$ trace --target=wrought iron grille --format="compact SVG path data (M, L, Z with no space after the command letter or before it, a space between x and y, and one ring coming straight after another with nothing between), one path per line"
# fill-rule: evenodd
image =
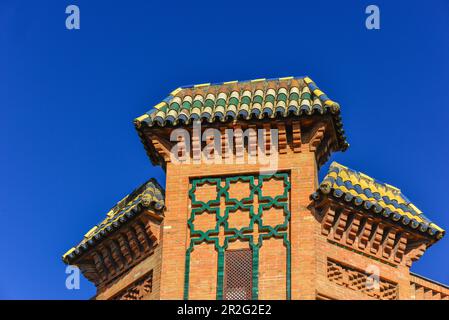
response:
M243 249L239 250L231 250L225 252L225 259L224 298L226 300L250 300L252 296L252 251L249 249Z

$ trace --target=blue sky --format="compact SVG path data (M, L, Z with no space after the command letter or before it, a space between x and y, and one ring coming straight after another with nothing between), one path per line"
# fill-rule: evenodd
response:
M332 159L398 187L429 217L445 228L449 229L449 210L447 205L449 96L449 2L443 0L423 1L346 1L344 5L336 1L195 1L172 3L165 1L4 1L0 3L0 192L2 231L0 235L0 299L75 299L92 297L96 289L83 278L80 290L68 291L65 287L65 267L60 258L65 251L79 241L86 231L102 219L108 209L134 188L152 176L165 183L162 170L151 166L132 124L133 119L148 110L178 86L197 83L289 76L309 75L328 96L341 104L344 124L350 146L348 152L335 154ZM449 236L428 250L412 271L449 284ZM379 5L381 12L381 29L376 31L365 29L365 7L370 4ZM78 5L81 12L81 30L65 30L65 7L70 4Z

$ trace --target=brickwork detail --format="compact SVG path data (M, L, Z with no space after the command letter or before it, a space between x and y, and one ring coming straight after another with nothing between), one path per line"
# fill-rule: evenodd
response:
M327 237L329 242L347 247L357 252L383 262L391 265L406 264L410 265L412 261L417 260L425 249L424 245L421 246L417 245L416 251L410 252L412 247L407 244L407 233L403 232L391 225L384 224L369 217L365 217L358 211L336 205L337 206L328 206L321 211L321 234Z
M155 248L159 243L159 228L162 217L156 215L148 211L146 211L137 217L130 223L122 227L118 231L113 233L96 246L95 250L91 250L76 262L87 278L100 288L106 287L126 273L147 257L153 254Z
M119 293L113 300L141 300L148 294L152 292L153 277L153 273L152 269L149 273L135 282L130 286Z
M252 252L252 299L258 299L259 259L259 251L265 241L273 238L282 239L286 252L286 298L290 300L290 243L288 230L290 218L289 198L290 184L288 173L277 173L273 175L250 175L210 178L192 179L189 194L191 201L191 215L187 222L190 232L190 244L186 252L186 266L184 292L184 298L189 299L190 273L190 268L192 253L196 246L204 243L213 243L218 254L216 295L216 299L223 299L224 279L224 259L226 251L231 243L237 241L247 242ZM203 215L211 215L216 225L212 228L198 221L204 221ZM282 220L274 223L270 212L273 208L282 213ZM212 186L213 193L207 192L203 194L199 189ZM231 191L238 184L247 185L236 192ZM271 183L280 183L282 192ZM240 224L234 224L234 220L238 220ZM244 221L245 214L247 218L246 225Z
M369 274L363 272L328 259L327 268L327 276L329 281L352 290L360 292L370 297L385 300L394 300L398 298L398 289L397 285L384 279L379 279L379 288L377 289L369 285L371 279Z
M423 278L417 275L411 275L411 283L412 299L419 300L449 300L449 287L440 284L428 279Z

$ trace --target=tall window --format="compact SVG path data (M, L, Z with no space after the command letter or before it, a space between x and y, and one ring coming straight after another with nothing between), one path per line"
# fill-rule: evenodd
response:
M250 300L252 296L252 251L249 249L242 249L238 250L230 250L225 252L224 285L224 300Z

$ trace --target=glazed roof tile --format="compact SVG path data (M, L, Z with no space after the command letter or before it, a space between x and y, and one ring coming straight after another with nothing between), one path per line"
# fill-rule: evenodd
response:
M318 191L326 194L330 194L335 197L340 198L359 206L363 205L364 209L373 210L375 213L380 214L387 218L391 218L394 222L409 226L413 229L417 229L421 232L426 233L439 239L444 235L445 231L437 225L431 221L402 193L400 189L372 178L362 173L355 171L334 161L330 166L329 171L321 183ZM317 193L311 196L316 197Z
M210 83L181 87L173 91L170 95L148 112L134 120L138 130L143 127L161 127L188 124L195 120L200 120L211 123L218 121L223 122L236 119L246 120L293 116L303 116L318 114L322 115L328 113L332 115L338 139L340 149L345 150L348 146L342 125L339 104L329 98L325 93L321 91L309 77L287 77L271 79L260 79L245 81L233 81L211 84Z
M114 231L138 214L143 209L153 209L160 212L165 206L164 199L165 198L163 189L156 180L152 178L126 196L113 207L110 210L102 221L87 232L80 243L66 252L63 256L63 260L68 263L81 254L90 248L94 246L107 235Z

